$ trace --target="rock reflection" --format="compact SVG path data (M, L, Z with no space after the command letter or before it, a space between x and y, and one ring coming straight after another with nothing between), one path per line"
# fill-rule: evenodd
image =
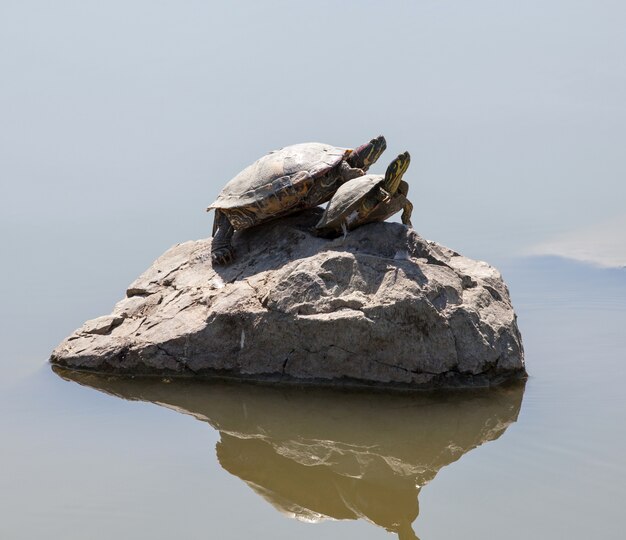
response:
M517 419L523 395L523 383L487 390L454 393L390 394L299 388L282 388L220 382L178 381L167 382L155 379L123 379L53 369L62 377L125 399L148 401L192 415L219 430L221 439L216 448L218 460L224 469L243 480L277 509L291 517L312 522L327 519L365 519L397 534L401 540L417 538L411 525L419 513L418 498L421 487L433 479L439 470L481 444L496 439Z

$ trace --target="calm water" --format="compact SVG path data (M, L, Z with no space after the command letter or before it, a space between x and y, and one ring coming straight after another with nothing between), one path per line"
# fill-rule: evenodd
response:
M228 538L470 538L623 538L626 491L626 398L623 388L625 378L626 270L600 269L554 258L513 259L501 264L518 310L530 376L528 383L491 391L448 394L393 395L216 383L120 380L52 371L43 359L5 373L1 395L1 538ZM37 336L21 345L23 354L38 343Z
M586 260L617 267L626 265L626 137L625 2L617 0L415 0L410 2L242 0L234 2L0 1L0 274L0 539L312 539L459 538L624 539L626 488L626 269L603 269L570 260ZM395 396L287 390L236 385L120 382L55 374L46 363L50 351L85 320L108 313L131 281L173 243L208 236L212 220L204 211L228 179L266 151L305 140L356 146L381 133L387 137L388 151L371 172L382 172L390 159L408 148L413 160L406 177L415 208L412 221L419 232L470 257L487 260L504 272L519 319L530 377L524 388L455 396Z

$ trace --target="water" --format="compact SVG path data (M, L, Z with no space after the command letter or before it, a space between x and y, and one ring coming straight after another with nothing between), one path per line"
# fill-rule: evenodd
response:
M622 331L626 323L626 274L621 269L602 269L556 258L519 258L501 264L516 302L530 376L527 383L488 391L435 394L397 395L215 383L125 380L53 371L46 364L22 374L19 369L4 376L0 400L3 443L0 449L3 517L0 528L2 538L169 538L173 536L231 538L429 538L462 537L553 538L621 538L625 522L621 505L626 498L626 399L622 387L626 372Z
M523 395L523 383L489 392L466 392L458 394L423 394L410 396L288 388L272 388L239 384L124 380L58 371L60 376L126 399L153 402L209 423L220 434L216 452L218 463L232 475L239 478L285 516L312 523L328 520L366 520L404 538L411 538L411 525L419 513L418 499L421 488L435 477L439 470L480 445L499 438L518 415Z
M624 538L626 487L626 372L626 247L624 229L626 117L625 2L606 0L343 2L152 2L47 2L0 2L0 232L0 344L0 539L155 539L412 538ZM103 381L54 373L46 363L50 351L85 320L108 313L131 281L173 243L208 236L212 219L203 211L228 179L267 150L311 139L349 147L381 133L390 147L372 172L381 172L392 157L408 148L413 160L406 177L415 208L412 221L419 232L470 257L488 261L504 272L519 319L530 377L524 388L455 396L397 396L286 390L263 387Z

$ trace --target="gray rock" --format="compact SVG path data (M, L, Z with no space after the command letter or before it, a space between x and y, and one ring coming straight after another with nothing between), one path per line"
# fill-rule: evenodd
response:
M321 214L318 209L242 232L235 236L236 262L228 267L212 267L210 254L211 240L189 241L172 247L129 287L125 298L116 305L111 315L89 321L56 348L50 362L67 368L131 375L196 376L221 376L285 382L294 381L321 384L370 384L415 388L493 384L525 374L521 339L506 285L497 270L483 262L475 261L420 237L415 231L395 222L366 225L348 234L347 239L328 240L312 236L309 231Z

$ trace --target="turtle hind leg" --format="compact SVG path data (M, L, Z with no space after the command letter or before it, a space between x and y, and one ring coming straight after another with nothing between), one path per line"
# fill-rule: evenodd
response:
M234 229L227 217L220 209L216 210L213 232L213 237L211 249L211 253L212 263L216 265L224 265L232 262L234 255L234 249L231 242L234 233Z
M386 140L381 134L367 143L353 150L347 160L348 163L351 167L361 169L366 172L370 166L374 164L386 148Z

